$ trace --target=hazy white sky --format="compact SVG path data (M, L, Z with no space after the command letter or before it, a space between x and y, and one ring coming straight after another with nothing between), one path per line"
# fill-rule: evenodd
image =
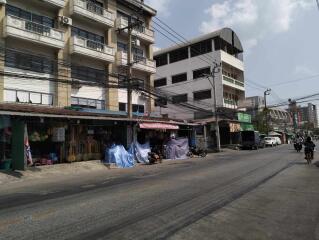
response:
M146 0L146 3L158 10L158 17L187 39L224 27L231 27L239 36L244 47L244 59L246 68L245 75L247 82L247 96L256 95L262 95L263 90L260 85L274 89L271 99L274 102L280 102L279 98L286 99L319 92L319 13L315 0ZM163 48L172 45L171 41L159 34L156 34L156 47ZM288 84L281 84L289 81L295 81Z

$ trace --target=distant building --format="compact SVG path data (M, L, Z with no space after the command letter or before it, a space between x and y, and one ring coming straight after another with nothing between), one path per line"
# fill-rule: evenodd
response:
M291 127L292 123L292 121L291 116L289 112L285 110L277 108L276 109L272 108L270 109L269 110L269 121L270 129L273 130L284 131ZM247 113L251 114L252 118L252 122L255 122L259 120L257 118L259 113L263 112L265 105L264 107L265 102L264 97L260 96L254 96L252 97L248 97L243 101L240 102L239 105L242 108L246 109Z
M300 105L297 109L299 117L299 124L302 128L302 126L306 126L308 123L308 127L318 128L318 113L317 106L311 103L307 104L309 105L302 107Z

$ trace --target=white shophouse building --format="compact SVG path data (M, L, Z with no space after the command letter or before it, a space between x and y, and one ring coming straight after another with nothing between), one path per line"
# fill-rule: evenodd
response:
M203 74L210 74L214 62L221 64L220 71L215 75L216 91L216 100L218 108L237 109L239 100L245 99L244 63L243 62L243 50L242 45L236 33L232 29L226 28L225 28L191 40L184 44L180 44L172 47L155 52L154 57L156 61L157 69L154 82L154 87L162 93L163 97L169 96L167 103L164 98L161 102L157 102L155 109L158 115L168 114L169 118L188 119L199 119L207 117L207 112L202 111L197 109L193 110L183 107L184 103L214 112L214 93L212 85L212 78L210 78L211 84L207 77L203 77Z

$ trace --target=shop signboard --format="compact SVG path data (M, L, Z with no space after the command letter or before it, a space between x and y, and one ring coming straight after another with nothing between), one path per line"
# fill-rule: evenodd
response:
M251 123L251 116L250 114L242 113L237 113L238 121L246 123Z
M53 128L52 137L52 141L55 142L64 142L65 140L65 128L61 127L59 128Z

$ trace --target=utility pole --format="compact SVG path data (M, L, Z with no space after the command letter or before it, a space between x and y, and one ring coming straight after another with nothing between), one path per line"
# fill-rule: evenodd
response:
M131 20L129 20L128 37L128 46L127 63L128 67L127 80L127 85L128 83L127 90L127 104L128 118L131 119L132 119L133 116L132 111L132 89L131 85L132 79L132 33Z
M264 103L265 105L264 110L266 118L266 125L267 137L269 133L269 124L267 104L267 95L270 95L271 89L267 89L264 93Z
M219 123L217 107L216 87L215 78L215 74L219 73L220 72L221 62L220 64L214 63L214 65L211 74L203 74L203 76L206 76L210 84L212 85L214 93L214 107L215 123L216 141L216 148L217 152L219 152L221 151L220 138ZM210 81L210 77L212 77L213 82Z
M133 23L132 21L132 17L129 17L128 22L128 26L124 27L125 28L120 28L116 31L120 32L126 30L127 30L128 34L128 42L127 61L127 105L128 119L132 119L132 71L132 66L134 62L132 51L132 32L134 28L141 25L141 21L137 18Z

